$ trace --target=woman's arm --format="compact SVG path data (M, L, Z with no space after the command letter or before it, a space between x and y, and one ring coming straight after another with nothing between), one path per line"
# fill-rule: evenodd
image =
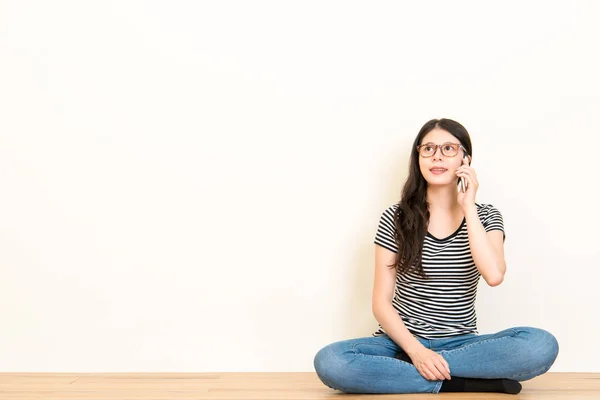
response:
M396 279L396 269L391 270L386 266L394 262L395 257L394 253L376 244L375 257L375 281L373 293L373 314L388 336L408 355L418 372L425 378L429 380L438 380L451 379L449 364L442 355L427 348L408 330L401 317L395 309L392 302L394 294Z
M374 284L372 296L372 311L374 316L389 337L410 356L414 352L424 347L407 328L392 303L395 289L396 279L396 270L388 268L387 265L394 263L395 257L395 253L375 244L375 265Z
M464 210L467 223L468 237L472 256L475 264L480 273L489 286L496 286L503 282L506 269L506 265L504 257L504 253L503 232L499 230L493 230L487 233L479 218L476 206L473 205L468 207Z

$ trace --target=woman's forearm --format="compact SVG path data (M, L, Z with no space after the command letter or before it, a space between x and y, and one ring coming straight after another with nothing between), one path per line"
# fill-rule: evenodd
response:
M415 351L423 346L406 327L400 316L391 303L387 302L382 302L373 306L373 313L376 319L385 331L388 336L410 356Z
M491 286L495 286L502 282L506 268L505 262L502 256L496 250L493 246L484 227L479 218L477 211L476 206L470 206L465 210L469 243L473 260L477 268L487 283Z

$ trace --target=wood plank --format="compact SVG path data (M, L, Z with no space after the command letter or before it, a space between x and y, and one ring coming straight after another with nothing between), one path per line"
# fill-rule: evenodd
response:
M277 400L340 399L340 395L347 399L375 400L388 399L431 400L431 394L367 394L353 395L334 390L323 385L314 372L285 373L227 373L0 373L0 399L22 400L26 399L61 400L77 399L82 400L162 400L166 399L229 400ZM521 393L510 398L516 400L600 400L600 373L547 373L531 380L522 382L523 388ZM496 393L440 393L438 398L475 400L506 399L508 395Z

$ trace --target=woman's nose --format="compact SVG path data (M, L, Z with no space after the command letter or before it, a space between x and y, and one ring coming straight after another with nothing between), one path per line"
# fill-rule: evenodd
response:
M438 157L437 158L441 159L442 153L441 147L437 147L432 157L436 158L436 157L438 153L439 150L440 156Z

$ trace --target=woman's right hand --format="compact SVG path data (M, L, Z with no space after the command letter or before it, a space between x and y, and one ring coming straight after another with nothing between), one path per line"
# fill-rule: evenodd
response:
M442 355L423 346L408 355L418 371L425 379L432 380L438 380L451 379L449 365Z

